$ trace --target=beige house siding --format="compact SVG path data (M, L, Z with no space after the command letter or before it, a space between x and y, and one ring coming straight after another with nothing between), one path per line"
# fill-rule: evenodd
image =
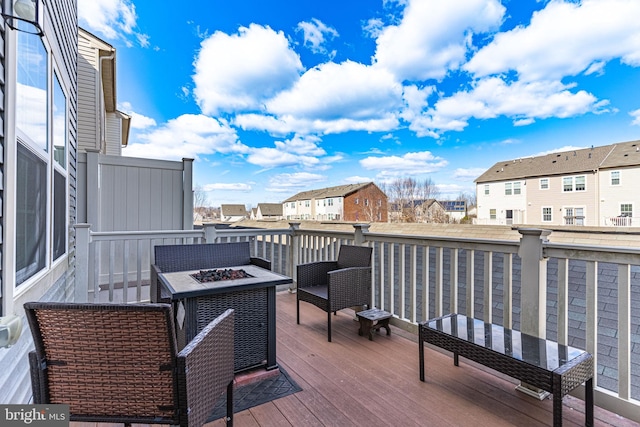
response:
M640 178L640 168L630 167L618 167L620 168L603 169L599 175L599 179L601 191L600 196L600 201L601 225L616 225L615 222L620 220L616 219L621 213L620 208L622 204L631 204L634 218L640 217L640 192L637 188ZM619 177L620 183L617 185L612 185L611 180L611 172L619 172ZM640 220L637 218L638 224L624 224L636 226L640 224ZM628 189L636 187L635 192Z
M114 155L118 156L121 155L122 139L121 137L122 133L122 120L119 114L117 113L106 113L106 144L105 149L107 155Z
M99 149L100 132L100 128L98 120L99 114L98 102L99 96L97 89L100 85L100 81L98 71L98 50L94 48L90 40L81 32L78 38L78 105L79 109L78 114L78 140L79 150L82 151L89 149Z

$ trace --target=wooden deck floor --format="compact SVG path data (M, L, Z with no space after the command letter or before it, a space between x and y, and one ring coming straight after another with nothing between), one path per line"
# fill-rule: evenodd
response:
M309 304L301 303L301 325L296 325L295 312L295 295L281 291L277 297L277 361L302 388L300 392L236 414L234 420L236 426L471 426L552 426L552 401L548 399L542 401L526 396L514 389L516 382L472 365L462 358L459 368L454 366L451 355L426 348L427 382L420 382L418 371L418 350L416 337L392 327L392 335L388 337L383 333L374 337L374 342L357 335L358 324L347 309L333 317L333 343L326 342L326 313ZM567 395L564 400L564 426L584 426L584 406L581 400ZM595 425L625 427L637 424L595 407ZM95 427L96 423L70 423L75 427ZM223 421L216 421L206 427L224 426ZM110 424L97 424L102 427Z

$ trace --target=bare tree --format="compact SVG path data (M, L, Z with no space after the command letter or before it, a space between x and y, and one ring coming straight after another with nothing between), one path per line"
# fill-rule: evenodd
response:
M391 222L416 222L430 217L424 210L429 208L431 204L424 202L432 199L436 199L439 194L437 187L431 178L427 178L423 181L419 181L414 178L408 177L395 179L385 186L390 205Z
M207 195L202 186L196 185L193 191L193 199L194 219L196 219L196 215L200 215L201 218L204 218L206 215L206 209L209 203Z

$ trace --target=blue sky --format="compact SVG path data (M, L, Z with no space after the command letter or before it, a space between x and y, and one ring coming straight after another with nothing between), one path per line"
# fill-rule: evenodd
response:
M206 191L209 204L239 203L254 207L260 202L278 203L300 191L357 182L373 181L380 185L398 178L432 179L444 200L475 191L473 180L496 162L567 149L584 148L640 139L640 0L545 1L541 0L275 0L195 0L181 3L144 0L78 0L80 25L117 48L118 109L132 115L132 131L123 155L174 160L194 158L194 183Z

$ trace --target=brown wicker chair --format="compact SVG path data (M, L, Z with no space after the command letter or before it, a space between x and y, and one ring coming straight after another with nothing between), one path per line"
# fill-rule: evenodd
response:
M182 245L158 245L154 247L154 262L151 266L150 277L150 298L152 302L159 302L166 303L170 301L168 297L161 294L162 289L158 282L158 275L162 273L193 270L232 267L252 264L271 271L271 262L263 258L250 256L250 242L231 242L229 243L190 244Z
M297 265L297 323L300 324L300 301L308 302L327 312L328 316L328 341L331 342L331 312L335 313L339 310L350 307L365 305L371 306L372 297L371 286L371 260L372 248L346 245L341 245L337 261L323 261Z
M36 347L29 355L34 404L69 404L71 421L85 421L115 423L173 424L183 426L202 426L211 414L218 398L227 393L227 426L233 424L233 339L234 317L233 310L228 310L209 324L178 354L171 306L164 304L85 304L42 302L25 303L25 309Z

